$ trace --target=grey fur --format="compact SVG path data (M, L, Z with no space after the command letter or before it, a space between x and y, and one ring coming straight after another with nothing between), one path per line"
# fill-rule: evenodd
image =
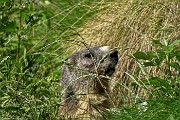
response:
M118 61L118 54L117 50L113 49L112 49L108 46L97 46L99 47L95 47L78 51L74 53L69 57L65 60L65 62L62 73L60 81L63 87L62 104L59 109L59 114L62 118L62 116L76 118L85 114L85 116L90 116L95 114L99 112L101 116L101 111L105 111L106 108L108 108L107 95L108 88L109 83L108 85L109 80L107 76L111 76L114 72L115 71L115 67ZM81 107L83 106L89 106L87 111L87 107L83 108ZM94 105L98 108L92 108L93 106ZM92 113L95 109L97 112ZM88 94L90 97L87 98ZM89 102L92 101L94 102Z

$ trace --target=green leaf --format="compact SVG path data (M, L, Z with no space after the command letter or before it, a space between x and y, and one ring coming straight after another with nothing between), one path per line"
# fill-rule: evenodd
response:
M137 58L136 59L149 60L149 59L148 55L144 52L137 52L133 54L133 57Z
M154 62L156 65L160 65L162 63L163 59L155 59Z
M145 62L142 64L146 67L151 66L155 66L157 65L153 62Z
M162 49L158 49L156 50L157 54L156 57L164 59L166 56L165 51Z
M146 85L160 86L164 86L165 84L165 86L169 83L165 80L157 77L153 77L147 80L142 80L142 82Z
M159 40L156 40L152 38L152 39L149 40L153 43L153 44L161 47L164 46Z
M174 62L169 62L168 65L178 70L179 72L180 70L180 65L178 63Z
M147 51L146 53L150 61L151 60L153 59L155 55L154 56L155 52L153 51Z
M172 45L167 45L169 46L164 46L163 48L165 53L170 53L174 50L174 46Z

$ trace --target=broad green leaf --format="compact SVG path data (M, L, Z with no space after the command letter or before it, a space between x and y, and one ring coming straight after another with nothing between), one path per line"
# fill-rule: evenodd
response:
M146 85L160 86L165 86L163 85L167 86L168 82L165 80L157 77L153 77L147 80L142 80L142 82Z
M159 40L151 39L149 40L155 45L162 47L163 45Z
M137 52L133 54L133 58L134 57L137 59L149 60L149 59L148 55L144 52Z

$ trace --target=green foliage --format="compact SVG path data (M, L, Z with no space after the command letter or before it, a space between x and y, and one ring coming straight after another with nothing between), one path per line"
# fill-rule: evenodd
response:
M85 0L84 1L78 0L71 1L65 0L37 0L1 0L0 3L0 119L33 119L37 120L52 119L57 119L57 113L60 102L61 96L61 89L59 83L60 72L63 59L65 58L68 53L64 51L64 44L69 43L71 35L77 34L75 29L83 24L85 20L95 13L95 7L90 7L95 1Z
M0 85L1 87L1 98L0 100L1 104L1 108L0 113L1 119L26 119L39 119L56 118L57 111L59 102L60 93L60 88L58 83L52 78L46 78L42 79L31 79L31 81L27 82L23 80L16 81L11 80L7 81L2 81Z
M138 96L138 98L136 98L135 103L130 106L121 107L115 110L116 111L111 110L111 115L110 119L115 120L165 120L163 119L172 120L179 120L180 118L180 97L179 99L180 91L180 63L179 65L180 59L180 45L179 47L180 40L177 40L173 42L167 41L161 42L157 40L152 39L151 41L155 47L155 49L151 51L143 52L139 51L130 56L132 58L138 63L139 67L137 70L139 72L129 76L133 78L134 82L133 86L137 86L141 88L140 89L146 90L151 96L151 98L145 99L142 97ZM148 72L148 69L154 70L158 71L158 74L152 74L152 72ZM143 74L143 77L138 77L139 73Z
M163 95L168 96L175 97L180 94L180 90L179 86L180 82L180 63L179 65L180 57L180 48L179 46L180 40L177 40L173 42L168 41L164 41L163 43L157 40L152 39L151 41L156 48L155 50L144 52L138 52L134 53L131 57L135 59L139 65L141 69L141 70L144 75L146 79L145 79L138 81L140 85L147 89L148 91L148 86L152 86L154 89L150 91L156 96ZM152 70L154 67L154 70L159 71L158 75L152 75L150 72L149 74L147 69L151 67Z
M179 120L180 118L180 98L178 97L176 98L157 98L151 99L144 101L140 101L135 104L131 106L125 107L121 107L114 112L114 114L112 111L111 120Z

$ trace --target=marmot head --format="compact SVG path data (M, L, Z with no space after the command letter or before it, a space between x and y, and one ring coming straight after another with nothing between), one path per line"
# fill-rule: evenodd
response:
M113 49L109 46L99 46L97 47L89 48L81 50L77 52L76 52L66 59L66 63L71 65L84 71L89 71L87 72L95 73L101 75L105 75L110 76L114 73L116 64L117 64L118 60L118 51L115 49Z

